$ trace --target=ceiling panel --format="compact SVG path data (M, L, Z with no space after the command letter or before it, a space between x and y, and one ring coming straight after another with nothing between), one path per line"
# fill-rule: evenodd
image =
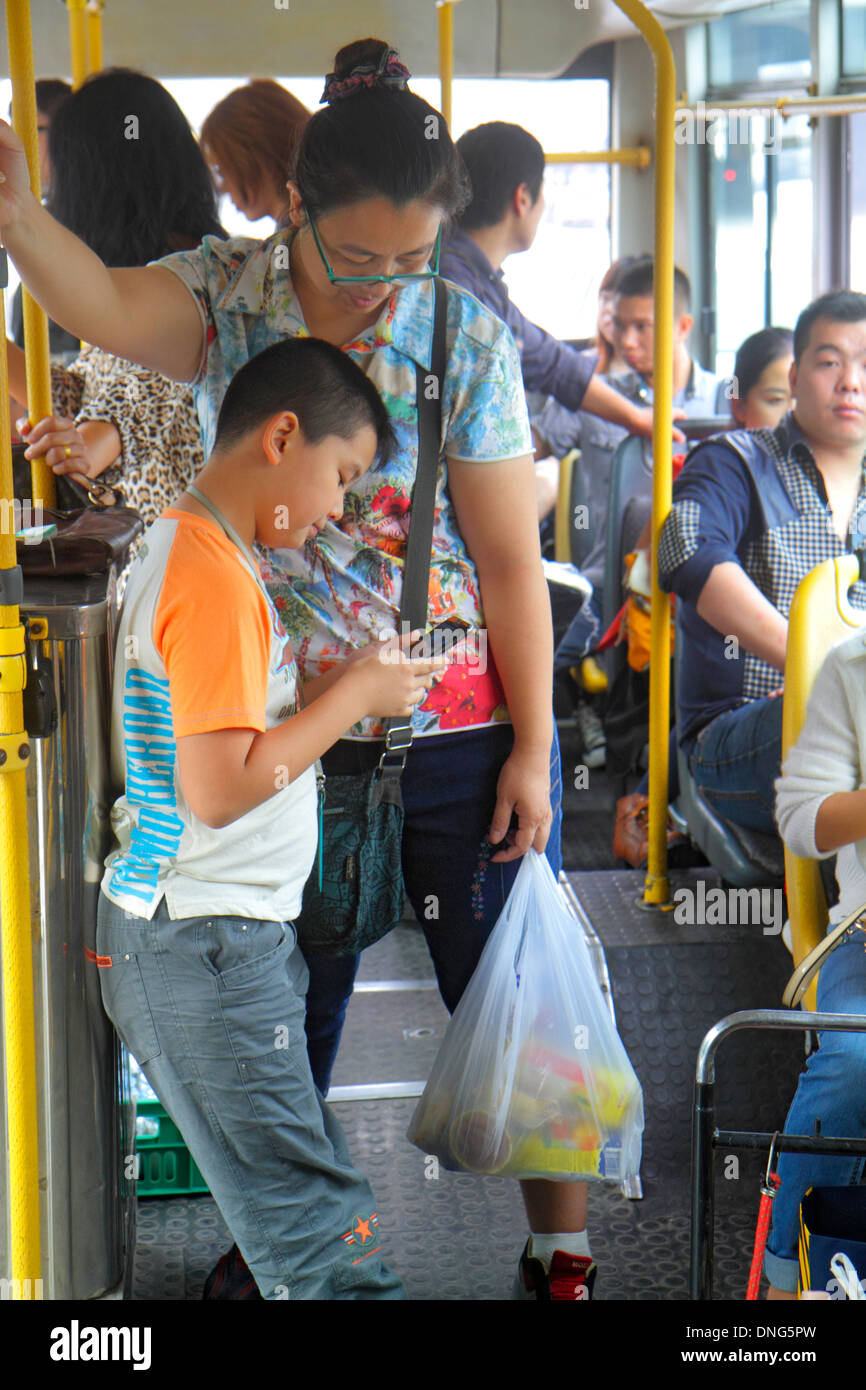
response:
M417 76L434 76L438 70L436 8L432 0L145 0L105 0L103 26L105 63L133 66L166 77L201 76L322 75L330 69L335 50L343 43L370 34L390 40ZM455 69L457 76L553 76L565 70L580 53L597 42L628 35L634 29L611 0L461 0L455 7ZM38 75L62 75L69 72L68 22L61 0L32 0L35 66ZM744 7L741 0L650 0L666 28L706 16ZM5 44L0 55L0 74L9 75Z

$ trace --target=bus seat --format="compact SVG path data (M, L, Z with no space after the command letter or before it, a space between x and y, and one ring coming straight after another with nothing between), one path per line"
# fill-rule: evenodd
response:
M677 751L680 791L676 806L677 815L687 823L689 836L725 880L734 886L749 888L782 884L784 877L783 844L778 836L751 830L722 821L701 794L690 771L685 753L678 746ZM679 654L681 650L680 624L678 620L674 667L674 699L679 686Z
M602 597L603 629L607 629L618 613L623 603L623 568L625 555L636 543L651 511L652 467L649 441L640 436L629 435L619 443L612 457L606 528L604 589ZM617 649L625 660L625 646Z
M804 723L808 698L816 675L831 648L866 624L866 614L851 607L847 591L859 577L859 562L856 554L846 554L823 562L810 572L797 587L790 610L785 672L782 742L783 759L796 741ZM786 847L784 851L789 915L791 920L793 957L795 966L819 943L826 929L828 918L827 900L821 876L820 861L799 858ZM814 1010L816 1005L814 980L803 999L803 1009Z
M572 449L560 462L558 490L555 515L554 559L560 563L577 563L572 552L572 540L574 533L572 492L575 481L575 465L580 456L579 449Z

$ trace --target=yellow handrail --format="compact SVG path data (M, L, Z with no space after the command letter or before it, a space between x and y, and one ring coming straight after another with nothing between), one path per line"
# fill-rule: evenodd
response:
M673 303L674 276L675 68L671 47L662 27L640 0L614 0L618 8L636 25L653 53L655 73L655 128L654 293L653 431L653 469L650 700L650 742L648 830L648 866L644 889L644 903L659 906L671 903L667 869L668 740L670 705L670 672L669 649L670 599L659 587L657 557L659 535L671 503L672 471Z
M638 168L648 168L651 162L651 152L647 146L636 146L638 147L590 152L559 152L555 153L545 152L546 163L599 163L616 164Z
M436 0L438 15L439 66L440 80L440 109L450 129L452 122L452 94L454 59L453 6L458 0Z
M0 605L0 930L2 937L5 1077L9 1164L8 1184L12 1288L13 1298L35 1298L41 1286L38 1126L26 781L26 762L30 750L24 730L22 693L26 679L23 628L19 617L20 573L16 558L6 338L0 333L0 496L8 524L0 526L0 574L9 586L2 596L6 601ZM20 98L22 54L29 59L29 90L33 102L31 168L37 170L29 0L7 0L10 70ZM0 322L5 323L5 296L0 288Z
M9 0L7 7L7 27L10 74L12 78L12 116L14 128L24 144L30 173L31 189L37 200L41 195L33 57L29 4L24 0ZM52 413L48 325L46 315L26 289L22 287L22 305L26 360L26 379L28 414L31 421L37 421ZM55 501L55 477L49 465L42 459L33 459L31 463L32 493L34 504L53 508Z
M88 76L88 25L86 12L87 0L66 0L69 20L72 80L73 89L77 90Z
M103 0L87 0L88 74L101 71L103 66L102 17L104 7Z

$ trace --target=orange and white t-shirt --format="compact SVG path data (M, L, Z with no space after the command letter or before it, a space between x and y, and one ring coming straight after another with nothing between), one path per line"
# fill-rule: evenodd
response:
M149 528L131 572L119 624L113 685L111 757L114 786L125 788L113 807L111 821L120 847L108 855L101 889L116 904L149 921L164 895L171 918L215 914L292 921L300 911L302 892L317 850L315 771L312 766L288 784L275 767L276 794L228 826L213 830L196 817L186 802L177 769L176 738L235 727L265 732L295 714L297 670L286 632L249 563L216 522L170 508Z

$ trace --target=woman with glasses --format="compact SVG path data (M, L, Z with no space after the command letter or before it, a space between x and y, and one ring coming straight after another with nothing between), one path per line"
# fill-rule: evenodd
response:
M443 116L407 89L408 72L394 51L379 40L362 40L340 51L324 91L325 106L305 126L289 191L288 225L266 241L205 239L199 250L171 256L144 269L109 271L35 205L25 187L17 141L8 129L0 130L0 227L23 278L52 314L87 339L195 385L206 453L210 451L222 396L234 372L253 355L286 335L310 334L340 346L368 373L386 401L399 441L392 459L347 491L343 519L325 527L303 552L269 551L262 570L296 650L303 677L309 680L393 625L399 604L417 454L416 362L430 368L434 276L442 224L465 205L469 188ZM444 1002L452 1011L469 981L526 850L546 851L555 873L559 869L560 777L551 706L552 635L548 595L540 561L531 442L517 351L506 327L469 294L449 285L445 380L441 385L443 434L429 584L429 622L458 619L487 635L487 667L453 664L413 716L414 739L400 782L405 810L403 865L406 888L431 952ZM530 1182L523 1185L532 1238L522 1257L518 1289L524 1297L587 1298L594 1272L585 1233L585 1185ZM308 956L311 973L307 1021L313 1077L326 1090L357 962ZM379 762L382 721L366 720L351 729L329 757L325 772L362 772Z

